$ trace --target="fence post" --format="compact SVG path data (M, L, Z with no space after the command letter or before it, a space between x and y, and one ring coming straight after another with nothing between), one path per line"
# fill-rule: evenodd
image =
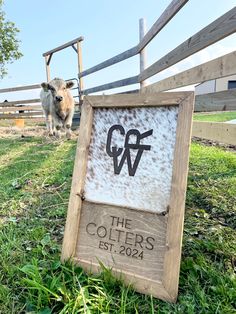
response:
M79 74L83 71L82 66L82 52L81 41L77 41L77 47L78 63L78 72ZM79 77L79 100L80 104L83 98L82 93L81 91L84 89L83 82L83 77Z
M140 74L147 66L147 53L146 46L144 49L140 51ZM139 21L139 39L140 43L141 41L144 36L146 32L146 20L143 18L142 17ZM141 89L148 85L148 84L147 80L144 80L140 82L140 89Z
M51 81L50 80L50 64L49 66L50 60L50 55L46 55L45 58L46 72L47 82Z

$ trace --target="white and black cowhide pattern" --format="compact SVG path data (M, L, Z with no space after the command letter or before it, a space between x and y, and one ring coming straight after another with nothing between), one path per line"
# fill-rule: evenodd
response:
M171 186L174 150L176 139L176 132L178 112L178 106L168 106L166 107L128 108L123 109L111 108L100 108L94 109L94 116L85 184L85 199L92 202L122 206L135 209L158 213L165 212L169 203ZM127 157L118 175L114 173L113 157L109 156L107 150L111 152L113 147L124 150L118 157L118 166L125 151L125 141L127 132L134 129L136 130L127 140L128 144L138 144L138 147L144 145L150 145L150 150L144 149L135 173L130 175L128 170ZM131 158L132 166L138 153L137 147L132 149L132 145L128 145ZM150 131L148 136L137 140L137 131L141 134ZM112 126L122 126L120 127L114 127L111 136L110 143L108 143L108 132ZM108 148L106 144L110 144Z

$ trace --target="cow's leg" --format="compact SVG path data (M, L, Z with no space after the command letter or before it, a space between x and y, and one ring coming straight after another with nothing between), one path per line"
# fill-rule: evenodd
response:
M58 124L55 126L56 131L55 129L55 135L58 139L61 138L61 130L62 126Z
M52 115L50 114L49 113L46 117L47 131L48 129L49 136L52 136L53 134L52 119Z
M55 135L58 139L59 138L61 137L62 121L58 118L54 118Z
M56 135L55 126L54 120L52 118L52 129L53 135Z
M51 114L46 111L44 111L45 117L45 119L47 131L49 135L49 136L53 135L52 126L52 118Z
M71 139L71 134L72 136L71 130L72 122L74 111L75 110L71 110L64 123L65 128L66 132L66 135L67 139Z
M71 125L70 124L66 124L66 137L67 139L71 139L72 134L71 131Z

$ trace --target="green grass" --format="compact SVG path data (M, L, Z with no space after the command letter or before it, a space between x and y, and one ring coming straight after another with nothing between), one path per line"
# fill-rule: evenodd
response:
M227 111L229 112L206 113L195 113L193 117L194 122L195 121L220 122L224 122L229 121L235 119L236 119L236 111L231 111L233 112Z
M20 139L0 139L0 167L1 171L0 190L0 249L0 314L21 313L41 314L58 313L64 314L83 313L104 313L136 314L171 313L190 314L194 313L231 314L236 313L236 231L235 207L236 201L235 189L236 183L236 154L214 147L206 147L196 143L192 143L186 203L186 211L181 269L178 300L176 304L170 304L136 292L130 287L126 287L123 282L113 277L109 269L104 268L99 276L86 275L81 268L75 267L69 263L61 264L60 253L66 216L76 144L75 140L50 142L40 138L24 138Z

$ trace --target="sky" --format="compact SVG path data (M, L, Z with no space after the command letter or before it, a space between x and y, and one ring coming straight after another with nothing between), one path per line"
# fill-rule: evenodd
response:
M58 0L5 0L3 8L7 19L14 22L20 30L18 37L20 41L20 50L24 56L8 66L8 75L0 81L0 89L4 88L41 83L46 80L45 60L42 54L80 36L84 37L82 48L83 69L87 69L101 62L135 46L139 41L139 18L145 18L148 31L172 0L127 0L111 1L105 0L70 0L66 1ZM235 6L236 0L189 0L186 4L149 45L147 49L147 62L149 66L170 51ZM236 33L225 39L175 65L150 79L151 83L217 57L236 50ZM88 88L139 74L139 55L123 62L88 76L84 80L84 87ZM50 66L51 70L51 78L58 77L66 79L77 78L77 56L75 51L70 47L52 55ZM0 101L6 99L10 100L31 98L39 91L35 90L23 95L22 93L0 94ZM126 89L134 89L139 87L134 85ZM120 88L109 92L119 92Z

